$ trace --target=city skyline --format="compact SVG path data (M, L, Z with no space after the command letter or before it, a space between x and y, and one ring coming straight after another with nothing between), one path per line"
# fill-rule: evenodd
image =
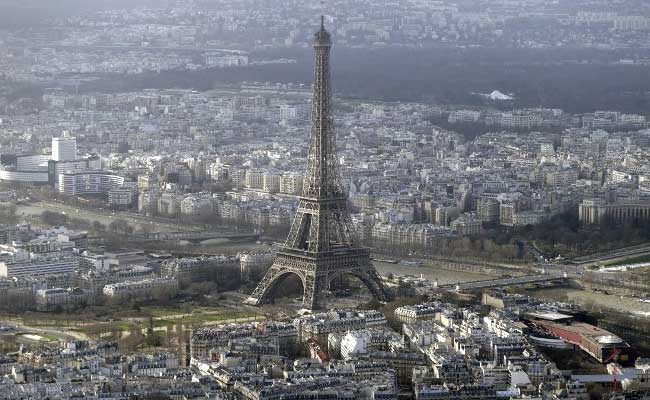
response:
M313 399L614 400L650 398L650 85L650 4L641 0L334 0L324 3L293 0L112 0L99 2L26 0L0 3L0 400L145 399L302 400Z

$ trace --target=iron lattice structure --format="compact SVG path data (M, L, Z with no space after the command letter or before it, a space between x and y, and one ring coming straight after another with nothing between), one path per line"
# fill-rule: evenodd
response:
M246 302L253 305L260 305L274 298L275 290L289 274L296 274L303 283L303 306L307 309L316 309L322 306L322 296L333 281L346 273L361 280L375 297L383 302L389 300L390 294L384 286L371 262L368 250L356 244L347 204L347 196L340 179L336 149L336 140L331 109L331 96L329 62L331 45L331 35L325 30L323 18L321 18L321 29L315 34L313 45L316 53L314 85L308 166L303 185L303 192L299 199L299 205L287 239L277 253L275 261Z

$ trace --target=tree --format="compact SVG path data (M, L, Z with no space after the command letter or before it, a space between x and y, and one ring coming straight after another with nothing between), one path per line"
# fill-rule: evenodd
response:
M69 222L69 224L75 228L82 229L86 230L91 228L91 223L89 220L82 218L71 218Z
M135 351L143 342L144 338L140 330L141 329L133 329L129 335L122 338L119 343L120 348L123 352L127 353Z
M67 220L67 215L46 210L41 213L41 220L44 224L52 226L61 226L66 224Z
M127 221L123 219L117 219L113 221L108 225L108 232L118 235L122 237L129 236L133 233L133 227L129 225Z
M96 220L92 222L92 230L97 233L102 233L106 231L106 226L100 222Z
M195 283L190 285L189 290L190 296L193 298L200 298L210 293L215 286L213 282L209 282L205 282Z
M138 233L147 236L152 233L152 229L151 226L145 223L142 223L138 228Z
M0 210L0 218L3 222L3 223L12 225L18 223L18 218L16 214L16 206L12 204L7 207L2 207Z
M155 288L152 292L152 299L159 305L165 305L169 303L174 294L174 290L167 288Z

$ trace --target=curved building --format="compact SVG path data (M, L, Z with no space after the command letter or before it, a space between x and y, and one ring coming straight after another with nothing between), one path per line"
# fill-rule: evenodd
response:
M36 172L22 171L17 171L6 169L0 169L0 181L4 181L21 183L38 184L48 184L48 173L35 171Z
M125 178L110 171L81 171L79 172L64 172L59 174L59 192L63 194L71 196L93 194L108 194L109 191L117 188L124 184Z
M48 168L49 155L26 155L18 156L9 154L5 154L0 157L0 180L3 181L32 184L48 184L47 174Z

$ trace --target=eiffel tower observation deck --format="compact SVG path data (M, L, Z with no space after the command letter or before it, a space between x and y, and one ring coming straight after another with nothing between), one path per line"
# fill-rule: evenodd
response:
M368 250L356 244L347 203L347 196L340 178L336 153L336 138L331 110L331 93L329 63L332 43L330 33L325 29L323 16L320 29L314 36L313 45L315 52L315 77L311 117L312 123L310 138L308 165L304 180L302 196L299 197L299 205L287 239L277 252L275 261L246 302L256 306L271 301L275 296L275 291L288 275L295 275L301 280L303 287L303 307L311 310L323 307L323 295L333 281L343 275L350 275L359 279L378 300L385 301L390 299L390 292L386 289L371 262Z

